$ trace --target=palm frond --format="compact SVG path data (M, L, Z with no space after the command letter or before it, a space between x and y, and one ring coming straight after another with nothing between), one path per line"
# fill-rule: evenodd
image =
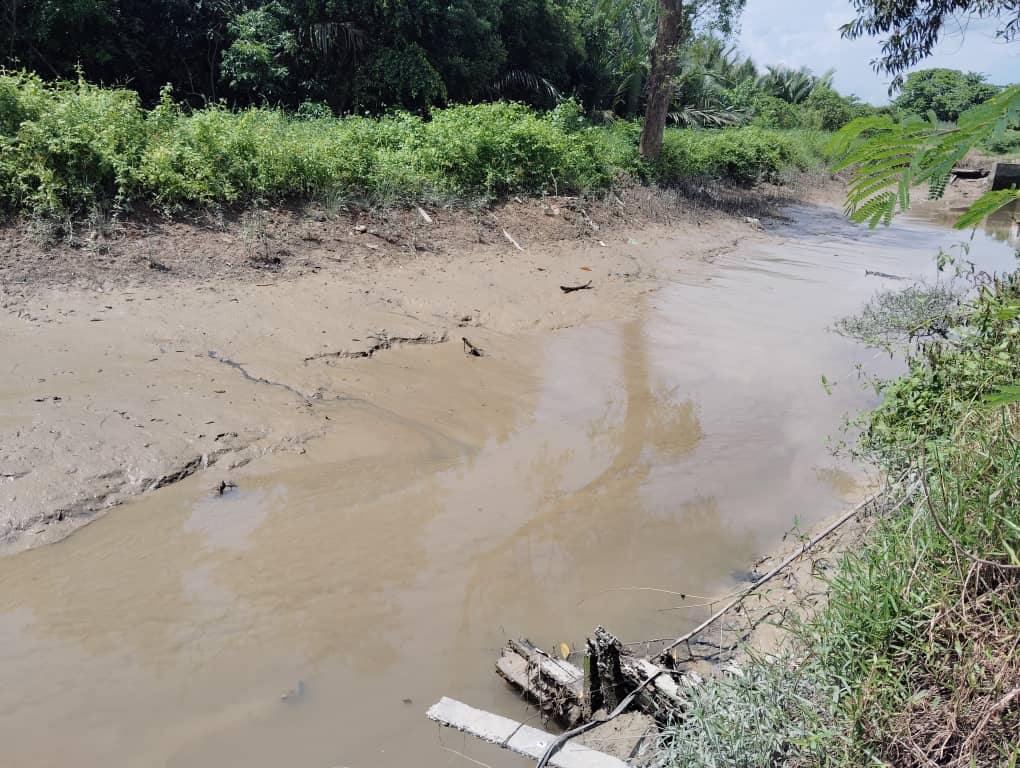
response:
M338 51L345 53L357 53L366 45L366 33L352 22L334 22L330 21L311 24L298 30L298 43L309 46L323 59Z
M562 94L550 80L523 69L512 69L492 83L491 89L499 95L511 89L516 89L535 94L546 96L557 101L562 100Z
M678 110L670 111L667 115L669 122L685 127L697 127L718 128L742 124L748 120L747 114L738 110L705 108L684 107Z

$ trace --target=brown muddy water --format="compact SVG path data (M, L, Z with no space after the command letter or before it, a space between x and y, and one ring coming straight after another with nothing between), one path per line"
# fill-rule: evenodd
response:
M302 454L256 460L236 476L240 488L219 498L210 492L215 468L117 509L60 543L0 560L0 764L19 768L143 766L206 767L469 766L453 749L495 766L512 762L427 722L423 711L443 694L523 719L529 711L493 674L494 659L507 636L527 635L542 645L577 644L600 622L629 642L677 635L705 617L705 608L675 609L677 597L616 588L659 587L706 597L723 592L794 525L808 526L859 498L867 482L860 471L830 453L845 415L875 404L874 394L859 383L855 368L891 372L894 364L825 330L894 279L865 276L866 269L913 278L933 275L933 253L963 237L916 221L873 232L848 226L834 212L791 208L792 223L775 228L780 239L749 243L700 266L679 262L674 282L647 296L635 319L508 340L468 366L458 345L405 348L362 363L354 399L330 405L331 430ZM1010 267L1012 248L978 233L969 256L984 267Z

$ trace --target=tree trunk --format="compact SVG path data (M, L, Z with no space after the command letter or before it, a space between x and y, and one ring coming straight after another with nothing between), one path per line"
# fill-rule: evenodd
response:
M672 96L672 80L679 51L679 45L685 26L682 0L659 0L659 18L655 45L651 54L651 72L648 85L648 96L644 123L640 140L640 153L646 159L654 161L660 154L667 115Z

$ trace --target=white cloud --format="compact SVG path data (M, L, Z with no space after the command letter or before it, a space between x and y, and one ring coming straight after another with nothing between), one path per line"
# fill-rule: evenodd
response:
M762 67L769 64L783 64L795 67L806 66L819 73L829 69L836 69L835 85L840 91L855 94L868 101L878 104L887 102L888 76L876 74L869 63L880 54L880 41L876 39L843 40L839 31L839 26L853 18L854 12L849 0L748 0L737 41L740 49ZM965 34L953 33L945 38L934 54L917 68L946 67L983 72L995 83L1005 83L1020 80L1020 43L1007 44L995 39L993 25L972 25Z

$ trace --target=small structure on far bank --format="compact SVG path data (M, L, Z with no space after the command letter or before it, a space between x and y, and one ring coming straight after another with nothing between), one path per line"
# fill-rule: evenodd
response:
M1014 163L1000 162L995 165L992 173L991 182L991 191L1010 189L1014 184L1020 189L1020 163Z

